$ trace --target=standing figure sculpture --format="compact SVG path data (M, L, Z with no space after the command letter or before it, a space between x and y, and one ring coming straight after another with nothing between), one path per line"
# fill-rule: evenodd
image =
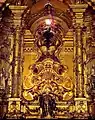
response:
M40 95L39 97L39 101L41 112L41 118L45 118L43 117L47 116L47 104L45 103L45 99L43 95Z
M39 98L39 102L41 110L41 118L47 117L49 114L49 116L54 118L55 116L54 110L55 111L56 110L56 106L55 99L50 96L45 95L47 96L40 95Z
M55 99L54 98L50 98L48 102L48 109L50 116L54 118L55 116L56 104Z

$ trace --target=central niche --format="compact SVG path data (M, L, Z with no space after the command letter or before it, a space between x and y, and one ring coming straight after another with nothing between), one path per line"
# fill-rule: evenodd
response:
M35 43L36 47L40 50L41 54L39 58L36 60L35 64L29 66L29 68L31 71L31 72L24 80L23 84L24 88L23 95L24 99L29 102L33 102L38 101L39 105L39 108L42 109L41 117L45 117L49 114L51 117L54 116L53 110L54 112L55 110L57 101L67 101L72 99L73 97L73 87L72 80L69 76L65 76L65 74L68 70L68 66L61 64L60 60L57 55L63 44L62 41L62 36L60 31L60 27L55 24L52 27L51 24L47 25L41 24L37 29L35 33ZM50 110L48 110L52 107L52 110L50 114ZM53 106L55 103L55 107L53 108Z
M34 44L37 49L38 50L34 52L40 51L41 54L40 54L35 63L29 66L30 74L26 76L23 82L23 96L24 100L28 102L29 105L25 105L28 107L27 108L30 112L31 114L31 109L33 108L27 106L31 106L31 104L37 102L38 106L36 109L36 111L40 109L40 116L43 117L47 117L49 114L51 117L55 117L55 112L53 111L58 111L57 103L59 102L70 101L73 97L73 85L72 80L69 76L65 74L68 70L68 66L62 64L58 56L59 52L63 45L63 41L62 40L68 28L65 22L64 21L59 22L60 20L59 18L55 17L55 19L50 17L51 16L46 16L48 17L43 17L33 23L32 28L31 26L31 31L33 34L35 38ZM66 29L61 28L63 27L58 23L64 23Z

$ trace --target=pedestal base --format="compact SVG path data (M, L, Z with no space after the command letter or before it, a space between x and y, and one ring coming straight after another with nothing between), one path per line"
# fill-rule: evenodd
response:
M9 98L8 101L8 109L7 118L15 119L19 119L21 117L20 106L20 98Z
M75 100L75 105L74 118L77 119L87 119L89 115L88 110L88 105L87 104L88 102L87 98L77 98L73 99Z

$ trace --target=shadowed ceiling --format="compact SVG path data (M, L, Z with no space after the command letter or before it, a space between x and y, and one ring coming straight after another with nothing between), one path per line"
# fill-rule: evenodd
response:
M16 5L20 5L18 4L22 5L31 6L39 2L42 2L47 1L52 2L52 1L56 3L56 2L60 4L64 3L64 4L68 5L73 3L76 2L81 2L79 1L84 2L85 2L89 4L90 6L94 6L95 0L0 0L0 7L4 2Z
M95 0L0 0L0 7L4 6L4 4L8 4L6 3L13 5L22 5L23 6L24 5L29 7L32 8L32 11L36 11L35 12L40 10L41 8L42 10L43 5L47 3L48 2L50 2L55 8L64 9L62 10L68 9L69 5L76 2L76 3L83 2L88 3L89 6L93 6L92 7L95 11Z
M72 0L5 0L8 2L12 4L16 4L29 5L27 6L35 4L39 2L49 1L49 2L53 1L57 2L56 1L67 4L72 3Z

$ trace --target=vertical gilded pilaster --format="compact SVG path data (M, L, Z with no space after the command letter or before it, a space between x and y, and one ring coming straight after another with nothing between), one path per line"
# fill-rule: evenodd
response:
M84 118L88 117L87 99L86 97L85 99L85 85L87 78L86 80L85 66L86 54L85 50L86 44L86 29L85 31L86 27L84 25L84 13L88 5L86 4L81 4L81 2L74 4L70 6L72 8L74 17L73 17L74 33L74 69L75 85L75 112L74 116L77 118Z
M14 53L13 57L14 55L13 62L13 72L12 70L13 74L13 83L12 96L15 97L19 97L20 89L19 85L20 87L20 80L21 82L20 75L20 59L21 55L20 57L21 53L20 55L21 51L21 47L20 49L21 45L20 46L21 42L21 38L20 40L21 36L20 38L21 35L20 35L22 28L21 21L22 23L22 14L24 10L26 7L27 6L10 6L10 10L11 9L14 16L14 27L15 31L14 36L14 51L13 55Z
M10 54L9 63L12 63L10 65L9 72L10 74L8 82L9 89L8 93L8 97L11 97L12 91L12 78L13 80L12 75L12 67L13 53L13 49L14 41L13 37L14 39L13 34L13 29L11 33L8 37L10 41Z
M85 97L88 98L89 97L87 93L87 87L86 89L87 85L87 68L86 64L87 56L86 50L87 46L87 36L86 31L87 33L87 27L83 26L82 33L83 47L82 51L83 53L83 73L84 79L83 77L84 81L82 88L83 92Z
M23 38L22 29L22 14L24 11L26 7L27 6L9 6L12 11L12 12L14 16L13 21L14 23L13 34L14 35L10 36L12 40L11 47L12 49L13 47L12 51L12 55L10 59L10 61L12 64L12 72L11 70L12 74L12 95L8 100L8 114L9 118L12 117L12 118L16 118L16 119L20 117L21 113L20 115L20 109L21 111L20 106L21 90L21 86L22 82L21 84L22 80L21 81L22 77L21 79L22 65L21 66L22 57L22 46L23 48L22 43ZM14 116L10 116L10 113L14 113L12 115Z
M74 55L75 59L74 57L75 67L73 68L75 68L74 72L75 72L76 88L76 97L83 97L84 95L84 86L83 88L84 84L84 75L83 71L84 67L84 63L82 62L84 62L83 57L83 44L82 33L84 21L83 15L85 11L86 7L87 9L87 4L74 4L76 5L71 5L71 7L74 13L74 32L75 30L74 35L74 49L75 47L74 51Z

